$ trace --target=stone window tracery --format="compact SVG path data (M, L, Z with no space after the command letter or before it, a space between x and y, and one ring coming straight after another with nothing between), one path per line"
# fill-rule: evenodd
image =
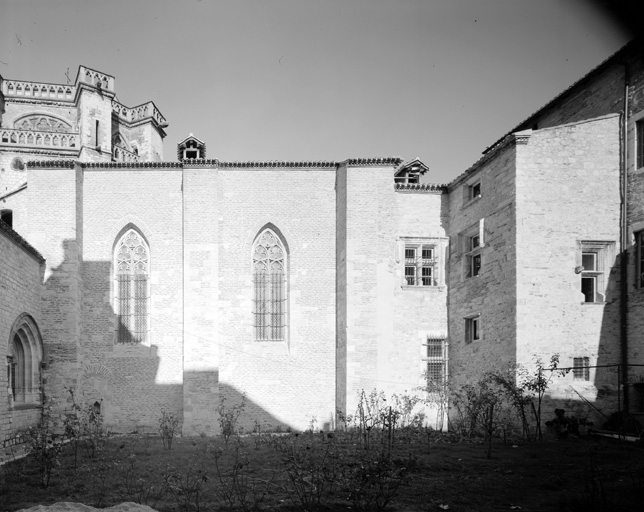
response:
M72 131L72 128L70 124L60 119L51 116L35 114L23 117L14 122L14 128L20 130L39 131L63 133Z
M148 342L149 319L149 249L143 237L134 229L129 229L121 238L115 247L114 254L115 286L115 310L117 317L117 343L144 343Z
M253 271L254 291L253 308L255 339L263 341L280 341L286 339L287 321L287 291L286 287L287 269L287 257L284 245L278 236L270 229L266 229L257 237L253 247Z

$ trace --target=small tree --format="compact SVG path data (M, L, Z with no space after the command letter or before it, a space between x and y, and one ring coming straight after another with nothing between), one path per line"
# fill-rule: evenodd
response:
M28 428L28 442L30 450L29 454L36 462L39 469L40 481L41 487L48 487L49 485L52 470L60 465L59 457L63 447L63 438L55 432L55 427L53 413L55 403L53 399L44 399L41 418L37 426Z
M564 376L569 370L562 370L558 369L559 363L559 353L551 355L550 362L550 368L546 367L540 356L534 356L535 371L532 375L526 372L521 386L533 397L530 403L531 407L536 423L536 435L539 439L543 438L541 426L542 401L545 394L551 383L553 376L557 375ZM535 407L535 402L534 398L536 398L537 405Z

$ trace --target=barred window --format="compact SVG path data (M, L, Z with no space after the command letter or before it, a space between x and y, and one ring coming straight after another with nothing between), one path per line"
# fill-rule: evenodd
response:
M589 381L590 377L589 358L587 357L574 357L573 360L573 378L576 380L582 380Z
M446 383L446 369L447 351L446 340L442 338L438 338L428 337L425 344L426 350L426 355L424 359L426 363L426 376L429 389L440 390Z
M287 307L288 302L286 285L287 271L287 260L284 245L278 236L271 229L266 229L256 239L253 248L253 271L254 291L253 308L255 339L263 341L281 341L286 339Z
M149 249L143 237L133 229L129 229L121 238L115 247L114 265L115 273L115 309L117 317L117 343L148 343L149 323Z

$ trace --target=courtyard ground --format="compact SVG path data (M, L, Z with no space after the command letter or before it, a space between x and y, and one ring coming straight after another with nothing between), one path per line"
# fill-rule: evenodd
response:
M485 442L420 430L400 433L393 440L383 436L366 437L350 432L266 434L224 438L176 438L168 451L159 436L137 435L109 437L94 456L80 444L76 459L73 442L66 444L52 470L48 488L41 485L42 464L32 457L15 460L0 467L0 511L14 511L36 505L70 500L104 508L125 501L144 503L160 511L269 510L300 510L485 511L642 511L644 496L644 448L638 444L596 437L530 442L506 442L494 438L491 459L486 458Z

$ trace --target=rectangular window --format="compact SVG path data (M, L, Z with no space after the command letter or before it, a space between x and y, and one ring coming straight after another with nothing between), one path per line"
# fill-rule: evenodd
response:
M426 343L426 357L424 358L426 362L426 372L427 382L430 389L435 389L442 388L446 382L446 339L441 339L427 338Z
M469 193L470 199L474 199L480 197L481 195L481 184L482 183L478 182L468 187L470 188L469 189Z
M644 120L636 121L636 150L637 168L644 167Z
M482 189L481 184L481 180L476 181L471 181L463 185L463 204L464 206L476 199L481 197L481 191Z
M575 357L573 360L573 378L576 380L580 380L589 381L590 377L589 358L587 357Z
M436 286L437 282L435 278L435 267L434 246L420 244L416 246L408 245L405 246L405 266L404 270L405 278L405 284L409 286Z
M475 317L465 318L465 341L470 344L472 341L476 341L480 339L480 315Z
M467 256L467 266L466 277L474 277L480 275L481 265L480 240L479 235L476 235L469 237L468 242L469 253Z
M639 288L644 288L644 231L640 231L635 234L635 244L636 252L635 256L636 272L636 286Z
M582 241L579 246L580 252L580 260L578 260L581 264L578 268L581 275L580 286L580 290L585 303L605 303L606 279L606 270L610 268L613 256L614 242L590 241Z

